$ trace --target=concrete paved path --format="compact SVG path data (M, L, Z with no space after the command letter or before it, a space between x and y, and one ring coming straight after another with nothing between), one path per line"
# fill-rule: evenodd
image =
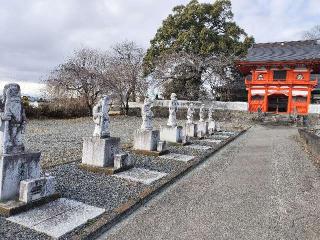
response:
M298 133L296 129L284 127L271 127L255 126L246 133L223 149L194 170L154 198L127 218L103 235L100 239L198 239L316 239L320 239L320 177L319 172L307 155L298 141Z

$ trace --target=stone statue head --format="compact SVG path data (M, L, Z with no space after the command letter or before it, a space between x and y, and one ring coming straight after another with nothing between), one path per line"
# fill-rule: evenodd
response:
M172 93L170 97L171 100L177 100L177 95L174 93Z
M3 95L3 103L5 104L7 100L8 101L21 103L21 93L20 86L18 84L14 83L9 83L11 84L7 84L4 86Z

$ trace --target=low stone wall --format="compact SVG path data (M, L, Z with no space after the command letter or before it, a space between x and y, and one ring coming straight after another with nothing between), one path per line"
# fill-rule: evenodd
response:
M193 103L195 109L199 109L203 103L204 105L205 103L206 108L210 108L211 106L215 109L224 110L248 111L248 103L246 102L230 102L210 101L203 101L205 102L198 101L194 101L178 100L180 110L181 109L187 109L190 103ZM170 100L156 100L152 103L154 107L164 107L168 108L169 106ZM129 104L130 108L142 107L143 103L131 102Z
M311 132L306 130L307 129L299 129L299 133L301 138L302 138L307 145L311 151L313 155L318 156L320 155L320 137L315 134Z
M316 114L320 114L320 104L310 104L309 107L309 113L314 114L312 113Z
M218 110L214 110L213 115L212 114L214 120L223 122L244 123L250 123L255 119L257 118L257 114L248 112L246 111L226 110L216 109ZM153 113L155 118L168 118L169 114L169 112L168 107L153 107L152 110ZM179 109L177 113L177 119L180 120L187 120L187 109ZM134 116L141 117L141 109L138 107L134 108L130 108L129 112L129 116ZM199 120L199 109L195 109L195 112L194 117L195 121Z

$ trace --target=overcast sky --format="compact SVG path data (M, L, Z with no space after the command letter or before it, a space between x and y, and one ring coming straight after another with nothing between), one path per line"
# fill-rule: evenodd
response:
M188 0L0 0L0 87L4 82L16 81L24 84L28 91L37 90L36 84L27 84L37 82L48 74L50 70L63 61L76 49L84 46L102 49L106 49L116 42L127 40L132 40L147 48L151 39L160 25L175 5L188 3ZM320 0L232 0L234 14L236 22L249 34L254 36L257 42L296 40L301 39L302 32L309 29L320 22ZM202 0L199 2L214 2Z

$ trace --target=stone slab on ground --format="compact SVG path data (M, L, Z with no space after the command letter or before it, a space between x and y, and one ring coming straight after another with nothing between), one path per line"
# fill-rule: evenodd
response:
M227 139L231 137L228 135L219 134L215 134L211 136L215 139Z
M232 136L237 134L237 132L229 131L221 131L223 132L219 132L219 134Z
M147 169L141 168L132 168L132 169L119 173L115 175L114 176L128 180L142 183L148 185L149 185L158 180L159 180L167 175L167 174L163 172L153 171Z
M159 157L163 159L168 159L177 161L188 162L196 158L193 156L180 154L174 153L169 153L171 154L167 154Z
M191 148L197 150L201 150L205 151L213 149L211 148L213 147L200 145L194 144L190 144L192 145L188 145L185 147Z
M12 222L16 223L34 230L40 232L44 233L51 237L56 238L61 237L76 228L99 216L105 212L105 209L99 208L92 206L76 201L68 199L62 198L53 202L46 204L42 206L14 216L7 219Z
M215 139L204 139L200 141L205 142L211 143L218 144L220 144L222 141L223 143L223 140Z

